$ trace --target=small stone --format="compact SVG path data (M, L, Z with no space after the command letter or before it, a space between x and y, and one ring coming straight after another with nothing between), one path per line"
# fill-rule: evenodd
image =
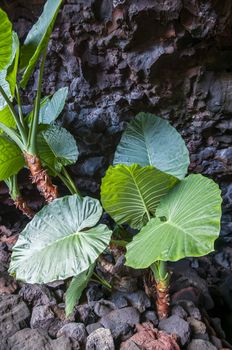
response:
M34 329L26 328L24 329L19 331L9 338L7 342L9 349L20 350L30 350L47 349L51 349L50 344L51 339L50 338L45 330L39 329Z
M93 285L89 287L86 292L87 299L89 303L95 301L97 301L103 298L103 293L101 289L101 286L97 285Z
M211 336L211 339L210 339L213 345L215 345L217 348L218 349L224 348L223 347L221 340L215 336Z
M175 315L184 319L186 319L188 315L187 314L187 313L182 306L178 305L174 305L172 308L171 313L173 315Z
M97 316L102 317L106 315L113 310L117 308L116 307L115 304L107 300L104 300L104 299L95 303L94 307L94 311Z
M182 306L188 314L189 316L194 318L198 320L201 320L201 315L200 310L196 307L192 301L182 300L177 303Z
M148 308L151 306L151 302L150 300L144 291L140 290L135 292L127 294L126 297L130 304L137 309L138 309L139 312L142 313Z
M90 334L97 329L102 328L102 326L99 322L95 322L97 323L90 324L86 326L86 331L87 329L88 334Z
M169 334L176 334L179 338L182 345L185 345L188 341L190 337L190 327L188 323L189 322L187 322L181 318L175 315L172 316L166 319L161 320L159 324L159 329L164 331L168 333Z
M85 327L83 323L78 323L72 322L65 325L58 331L57 336L58 337L65 336L73 339L77 341L82 344L85 344L86 342L87 336Z
M99 328L93 332L87 337L86 350L115 350L113 339L113 338L109 329Z
M75 317L77 317L77 319L86 325L88 324L95 323L97 320L97 318L91 306L87 304L81 304L83 305L78 305L76 308Z
M54 313L52 312L51 308L47 305L42 305L40 306L35 306L32 311L31 322L30 320L30 325L32 329L38 328L47 330L52 323L55 319Z
M153 311L150 310L146 311L143 315L144 319L147 321L148 321L152 322L154 326L157 326L159 322L157 316L157 314Z
M52 296L49 290L45 285L33 284L24 284L19 293L26 302L33 306L40 305L45 305L56 302L55 301L55 300Z
M189 317L187 320L189 323L192 330L194 334L205 334L206 332L206 327L204 323L203 322L193 318L194 317Z
M117 325L122 324L127 324L133 327L135 325L140 322L140 315L136 308L130 307L126 307L126 308L114 310L105 316L101 318L100 322L105 328L109 328L110 330L114 330Z
M128 306L128 302L126 298L124 293L118 292L114 292L111 297L111 301L120 309L120 308L124 308Z
M217 350L217 349L213 344L208 341L199 339L193 339L190 343L187 348L187 350Z

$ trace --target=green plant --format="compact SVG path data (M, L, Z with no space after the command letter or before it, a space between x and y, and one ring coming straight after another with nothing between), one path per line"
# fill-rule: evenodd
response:
M25 281L29 283L45 283L67 278L74 277L66 294L66 309L67 315L71 313L75 304L93 273L94 264L99 255L103 252L109 243L111 236L111 232L106 225L98 224L102 214L102 208L98 200L88 197L83 198L76 194L57 199L45 207L38 213L34 217L21 233L18 240L13 249L9 271L19 280Z
M110 166L102 182L101 191L101 198L104 208L118 224L128 223L132 228L140 230L127 246L126 265L138 269L151 267L156 283L158 317L163 318L168 315L169 297L169 286L170 274L167 268L166 262L179 260L186 257L202 256L214 250L214 241L219 236L221 211L221 195L217 183L199 174L195 174L185 177L189 161L188 151L181 137L174 128L170 126L168 122L150 114L140 113L129 125L124 133L115 153L114 166Z
M4 134L0 141L1 153L0 166L1 180L5 180L9 177L16 174L26 163L32 175L32 181L35 182L38 188L48 203L57 197L57 188L53 185L47 170L43 168L39 155L38 144L38 134L40 129L38 124L42 121L45 125L54 120L54 108L59 115L61 105L54 95L52 99L47 98L41 104L41 92L42 80L48 43L62 0L48 0L45 5L43 12L36 23L29 32L21 48L16 33L12 31L12 26L7 16L4 11L0 9L0 17L1 21L0 30L1 41L0 62L0 127ZM25 88L30 77L37 63L41 57L36 96L32 113L28 119L23 115L19 88ZM18 108L16 112L13 101L16 100ZM20 74L21 78L19 85L17 79ZM59 91L65 96L64 91ZM46 117L43 116L46 109ZM43 131L49 134L49 130Z

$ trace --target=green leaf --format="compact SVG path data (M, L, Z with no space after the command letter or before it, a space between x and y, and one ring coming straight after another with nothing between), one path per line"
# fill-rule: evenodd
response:
M78 303L83 291L87 286L90 279L92 275L94 270L95 264L93 264L85 271L84 271L77 276L73 277L73 278L66 292L65 297L65 302L66 306L65 309L66 315L68 318L73 311L76 304Z
M18 240L13 249L13 253L11 259L10 272L15 275L17 279L25 281L29 283L46 283L78 275L89 268L106 248L111 238L111 232L106 225L101 225L95 226L98 222L102 214L102 208L98 200L88 197L81 198L78 194L57 199L45 207L37 214L20 234Z
M62 0L48 0L45 5L43 12L36 23L33 26L29 32L22 47L20 58L20 68L24 71L22 79L20 83L22 88L25 88L30 77L41 54L46 47L48 43L59 9L62 3Z
M67 87L59 89L57 92L55 92L51 99L52 100L48 99L41 110L40 111L39 122L43 124L50 124L54 121L55 121L62 111L64 107L68 92L68 88Z
M148 218L154 216L157 207L161 199L171 188L177 184L178 179L168 174L162 172L151 166L143 167L135 164L130 166L124 165L118 165L114 167L110 166L102 182L101 191L101 200L105 209L118 224L127 223L133 228L139 229L148 222Z
M6 66L1 72L0 70L0 84L11 101L13 99L15 90L17 74L18 61L19 53L19 42L17 34L14 32L12 32L12 53L10 59L10 60ZM0 95L0 110L4 109L7 104L5 100L1 94Z
M195 257L205 255L214 250L214 241L218 237L220 228L221 208L221 193L217 184L213 181L201 175L194 174L189 176L183 180L162 199L156 211L156 218L152 219L134 238L132 242L128 244L127 248L126 261L126 265L136 268L145 268L157 261L176 261L186 257Z
M135 118L128 126L126 130L123 134L120 142L117 147L113 163L114 165L121 164L131 165L136 163L142 166L146 166L151 165L162 171L181 179L185 177L189 164L189 154L183 139L179 133L165 120L148 113L139 113Z
M40 157L43 163L49 165L53 169L57 171L61 171L62 167L68 165L72 164L76 162L78 157L78 149L74 137L65 129L57 125L53 125L46 130L39 133L37 143L38 141L38 148Z
M16 126L15 120L14 119L12 115L8 106L7 106L2 110L0 112L0 122L1 122L10 128L15 128ZM3 132L0 128L0 134L4 133Z
M6 67L10 60L12 52L12 25L8 18L7 14L1 9L0 10L0 71Z
M0 136L0 181L4 180L11 176L12 175L17 174L22 167L23 169L24 163L24 159L21 151L17 146L4 136Z

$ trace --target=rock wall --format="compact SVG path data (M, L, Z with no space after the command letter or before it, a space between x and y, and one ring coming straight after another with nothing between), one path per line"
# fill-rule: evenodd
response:
M232 232L232 105L232 2L224 0L87 0L66 0L60 12L49 49L43 89L44 93L51 93L61 86L69 86L69 96L61 121L76 137L80 150L80 157L78 162L72 169L79 187L84 193L98 194L100 179L111 160L116 145L127 122L141 111L148 111L168 119L182 134L188 146L191 156L190 171L202 173L218 181L222 189L224 198L222 234L229 240ZM44 0L10 0L1 2L13 20L16 28L22 39L40 12ZM34 95L35 84L32 79L30 91L25 97L25 110L29 107Z

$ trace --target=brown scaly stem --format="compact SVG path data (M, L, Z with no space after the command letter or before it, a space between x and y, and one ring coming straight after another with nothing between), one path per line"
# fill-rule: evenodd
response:
M163 319L168 317L169 313L170 298L169 293L169 288L164 281L158 281L160 282L156 282L156 304L157 312L159 320Z
M51 180L46 170L43 169L40 159L37 156L29 154L25 152L24 157L32 176L32 182L36 184L38 189L48 203L51 202L58 197L58 193L57 186L53 185Z
M34 211L30 208L29 207L25 201L22 197L17 197L14 201L14 203L16 207L17 208L22 211L24 215L25 215L29 218L31 219L35 215Z

